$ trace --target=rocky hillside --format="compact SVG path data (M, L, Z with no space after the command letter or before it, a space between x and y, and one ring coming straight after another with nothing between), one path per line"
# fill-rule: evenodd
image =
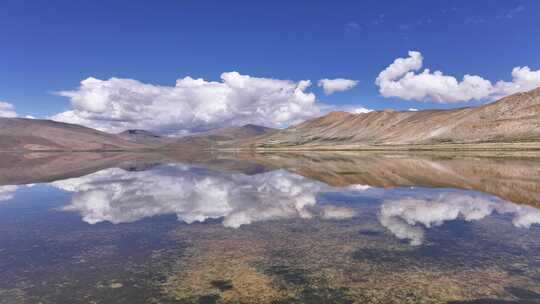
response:
M57 150L68 151L115 150L138 149L145 148L145 146L137 143L126 140L117 135L110 134L82 126L46 120L15 118L0 118L0 151L17 151L21 150L44 151Z
M246 140L255 136L259 136L274 131L274 129L253 125L217 129L206 132L183 137L170 137L160 136L145 130L127 130L118 134L111 134L78 125L63 123L47 120L16 118L0 118L0 152L21 151L111 151L144 150L198 150L212 147L215 145L241 139Z
M489 104L474 108L463 108L447 110L401 111L389 110L379 111L362 114L354 114L346 112L332 112L325 116L308 121L281 131L256 138L240 144L247 146L280 148L285 147L296 147L353 145L399 145L420 144L475 143L505 142L509 143L522 142L540 142L540 88L528 92L515 94Z
M168 147L175 148L180 148L189 146L203 148L211 148L215 147L236 145L238 141L248 141L259 136L262 136L275 133L279 130L271 128L250 124L242 126L237 126L220 128L179 138L173 142L170 143Z
M174 138L170 138L161 136L153 133L149 131L137 129L129 129L118 134L118 136L125 140L147 146L150 148L155 148L164 147L171 143L175 142Z
M247 125L235 127L228 127L220 128L212 130L202 133L191 136L194 137L204 137L216 141L227 141L237 139L250 138L261 135L269 133L276 130L271 128L251 124L247 124Z

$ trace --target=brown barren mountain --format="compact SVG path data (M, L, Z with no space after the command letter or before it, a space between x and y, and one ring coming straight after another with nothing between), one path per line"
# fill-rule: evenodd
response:
M332 112L325 116L313 119L281 131L257 137L248 141L239 142L240 145L261 148L299 148L332 147L359 148L369 146L430 145L457 144L481 144L504 143L515 144L540 143L540 87L529 92L513 94L492 103L473 108L463 108L447 110L400 111L391 110L377 111L361 114L354 114L346 112Z
M125 150L146 148L145 146L134 142L128 141L116 135L77 125L46 120L18 118L0 118L0 151L19 151L23 150L42 151L86 151L97 150L101 151L114 150Z
M144 130L127 130L118 134L111 134L82 126L48 120L17 118L0 118L0 152L27 151L123 151L146 150L182 150L205 149L220 143L229 142L233 140L244 139L274 131L274 129L253 125L248 125L237 127L229 127L217 129L206 132L183 137L170 137L160 136Z
M188 147L199 149L212 149L217 147L235 145L237 141L245 141L255 137L264 135L265 134L272 134L278 130L256 125L248 124L243 126L236 126L220 128L183 137L177 138L174 140L168 142L166 148L174 150L179 149L184 149Z
M249 138L269 133L277 130L270 128L251 124L247 124L239 127L228 127L216 129L196 135L198 137L204 136L210 139L218 141L224 141L237 139L244 138Z

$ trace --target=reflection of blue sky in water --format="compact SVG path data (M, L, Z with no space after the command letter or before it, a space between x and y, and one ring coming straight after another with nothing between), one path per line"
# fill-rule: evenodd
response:
M477 221L494 214L504 215L511 219L513 226L523 230L534 224L540 224L540 210L530 206L510 203L489 195L471 191L448 189L402 188L388 189L374 188L364 185L355 185L343 188L337 188L282 170L253 175L219 172L186 165L165 165L147 171L131 172L120 169L108 169L82 177L53 182L53 187L73 193L71 202L61 210L78 212L84 221L91 224L102 222L121 223L133 222L148 217L175 213L178 219L190 223L223 218L223 226L234 228L261 221L298 218L345 219L357 216L365 216L362 203L368 200L374 202L380 224L399 239L409 240L412 245L419 245L424 242L426 229L443 225L445 222L454 220ZM0 201L10 201L17 190L18 186L1 186L0 191ZM341 199L334 200L322 197L329 193Z

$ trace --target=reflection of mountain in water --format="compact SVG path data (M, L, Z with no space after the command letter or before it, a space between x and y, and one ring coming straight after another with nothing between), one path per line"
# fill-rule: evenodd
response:
M283 168L309 178L321 181L333 186L346 186L356 184L361 184L377 187L392 187L417 186L439 188L454 188L479 191L495 195L508 201L540 207L540 159L539 154L533 154L527 157L509 156L502 156L490 154L482 155L462 155L438 153L434 154L385 154L350 152L334 153L312 152L310 153L285 153L247 154L235 155L235 157L263 164L270 168Z
M382 204L379 219L382 225L388 229L397 237L401 239L409 239L412 245L420 245L424 238L424 229L420 225L428 228L441 225L445 222L455 220L459 218L468 221L480 220L494 213L511 215L513 225L519 228L528 228L533 224L540 224L540 210L529 206L510 203L491 197L471 194L447 192L435 195L421 195L416 197L408 196L399 199L386 201Z
M3 154L0 160L0 185L6 185L45 182L80 176L108 168L122 168L130 170L146 169L159 163L196 163L215 170L230 172L239 172L252 175L279 169L283 169L326 184L340 187L360 184L375 187L392 187L417 186L439 188L454 188L479 191L495 195L508 201L540 207L540 158L537 154L527 157L505 157L490 155L479 156L446 154L419 155L409 154L388 154L345 152L332 152L244 154L214 153L210 151L202 151L197 153L148 154L144 153L63 153Z
M227 227L237 227L257 221L298 217L303 218L321 217L327 219L354 217L354 211L347 208L316 204L316 193L327 186L281 170L250 176L242 174L229 174L181 165L167 165L149 171L137 172L128 172L118 169L109 169L83 177L54 182L54 186L67 191L75 192L71 204L63 209L80 212L85 221L92 224L103 221L118 223L132 222L145 217L166 214L176 214L179 219L189 223L214 218L224 218L223 224Z

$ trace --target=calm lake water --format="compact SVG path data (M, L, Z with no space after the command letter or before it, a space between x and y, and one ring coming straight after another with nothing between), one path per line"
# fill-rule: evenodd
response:
M352 153L204 155L178 156L170 155L66 154L4 155L0 176L0 303L348 303L540 303L540 158L533 156L385 155Z

